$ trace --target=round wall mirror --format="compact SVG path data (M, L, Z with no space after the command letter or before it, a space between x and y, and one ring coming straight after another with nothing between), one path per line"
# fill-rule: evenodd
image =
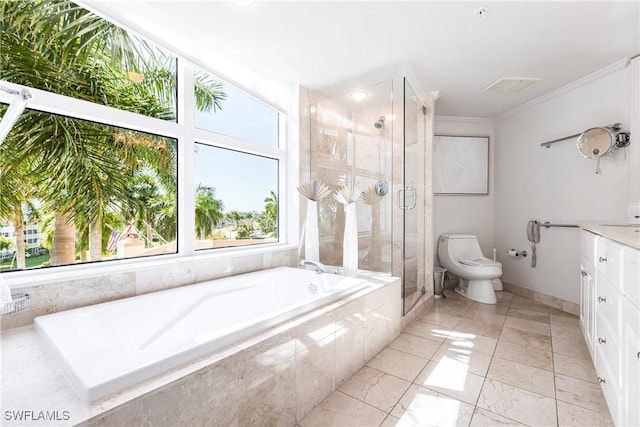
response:
M592 128L585 131L580 135L577 141L577 148L582 156L592 159L599 158L608 153L613 147L615 140L615 136L609 129L599 127L601 128Z

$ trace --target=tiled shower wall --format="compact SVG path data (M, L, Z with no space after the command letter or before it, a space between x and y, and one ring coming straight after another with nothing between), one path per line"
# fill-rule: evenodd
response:
M306 117L301 118L305 123L301 127L301 146L308 146L306 153L309 157L305 159L310 169L301 172L300 182L316 178L329 186L333 190L354 179L367 196L357 203L359 259L359 269L391 273L392 239L392 133L394 128L391 98L391 81L376 85L376 90L386 95L381 102L362 107L345 105L343 97L337 100L322 99L319 95L307 92ZM319 205L320 262L331 265L341 265L345 215L343 206L328 196ZM373 187L378 181L385 182L390 190L385 196L379 196L373 191ZM379 129L373 125L381 117L385 117L385 125ZM306 205L302 197L302 206Z
M304 88L300 88L300 183L315 178L336 186L341 183L335 178L355 177L369 184L379 179L388 182L390 192L375 205L358 204L359 240L360 257L359 268L390 273L395 276L401 276L403 271L403 211L395 207L395 195L403 185L404 103L402 94L403 79L393 79L393 103L383 102L379 105L352 111L337 103ZM419 222L411 232L416 238L414 243L418 246L411 262L417 271L419 288L424 284L426 297L433 295L433 232L432 151L434 108L431 95L418 96L426 108L425 127L420 127L410 136L427 142L416 151L418 172L424 179L418 210ZM320 230L320 262L331 265L342 265L342 240L344 225L344 216L341 206L333 204L335 210L325 209L329 214L328 225L329 232ZM300 196L300 225L304 224L306 213L305 199ZM386 116L385 127L382 132L372 125L381 116ZM416 298L409 302L411 306L420 294L420 289L414 289ZM379 234L372 232L377 217Z

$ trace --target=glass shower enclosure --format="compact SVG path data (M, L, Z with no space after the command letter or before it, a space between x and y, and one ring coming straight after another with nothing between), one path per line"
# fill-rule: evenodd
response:
M391 273L392 209L391 181L392 177L392 82L388 81L365 88L366 99L358 101L349 94L316 103L310 106L311 160L311 179L319 179L334 191L346 183L354 182L365 194L357 203L358 267L362 269ZM329 265L341 265L345 217L344 206L331 197L326 197L318 205L318 225L320 262Z
M398 208L402 210L402 272L401 276L403 280L403 313L406 314L416 303L425 291L425 224L426 208L425 199L426 195L425 186L426 177L425 170L426 108L405 77L403 81L403 118L402 163L402 186L399 191Z
M401 277L403 285L403 314L407 313L422 296L425 282L425 202L425 109L406 79L393 79L361 89L367 96L359 101L349 93L330 99L324 99L309 105L310 159L310 179L318 179L334 190L349 182L355 182L365 193L356 206L358 239L358 265L360 269L389 273ZM318 222L320 262L327 265L341 265L345 217L344 207L330 196L318 203Z

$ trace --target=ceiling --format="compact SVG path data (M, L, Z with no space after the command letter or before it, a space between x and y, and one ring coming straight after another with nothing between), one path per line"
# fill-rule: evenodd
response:
M390 71L401 65L411 67L422 90L441 92L435 109L438 115L477 117L495 117L511 109L640 52L640 1L592 1L501 2L425 1L349 1L339 2L317 1L277 2L259 0L249 7L239 7L230 1L139 1L152 16L165 16L196 44L200 53L224 56L278 79L295 82L331 97L356 89L365 74L370 84L390 78ZM516 94L484 93L482 89L500 77L541 77L541 83ZM140 8L132 9L129 17L122 3L105 1L95 7L108 15L117 7L117 14L132 22L141 19ZM488 11L480 18L474 12L482 6Z

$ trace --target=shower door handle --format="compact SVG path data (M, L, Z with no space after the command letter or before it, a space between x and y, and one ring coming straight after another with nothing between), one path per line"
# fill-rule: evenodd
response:
M404 187L399 189L397 193L397 207L404 210L411 210L415 208L417 203L416 196L416 189L413 187ZM406 196L407 192L412 192L412 203L409 207L404 203L406 200ZM401 194L404 196L401 198Z

